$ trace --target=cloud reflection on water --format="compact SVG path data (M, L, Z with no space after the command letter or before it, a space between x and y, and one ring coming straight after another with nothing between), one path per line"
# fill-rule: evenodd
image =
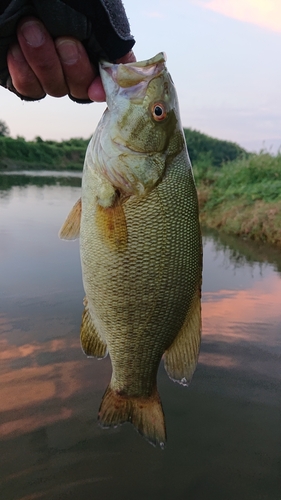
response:
M78 330L76 336L36 341L38 327L36 320L28 334L32 342L19 345L11 344L13 337L13 321L3 314L0 320L0 361L1 365L0 378L0 437L5 438L30 432L40 427L71 418L74 410L71 401L83 393L98 391L104 391L110 370L107 363L96 363L85 358L81 351ZM280 347L280 336L281 314L280 309L281 281L277 274L273 274L261 282L255 282L251 288L240 290L222 290L215 292L206 292L203 297L203 342L200 363L210 367L229 369L239 368L243 361L243 356L229 348L222 349L221 345L230 344L240 346L244 343L263 349L274 348L275 353ZM264 367L259 359L255 364L253 359L248 365L259 371L268 371L268 365L275 376L277 371L271 358L267 356ZM216 351L207 349L210 342L216 346ZM269 336L264 334L270 331ZM13 366L16 361L17 367Z
M203 336L209 336L220 337L225 342L237 342L243 340L251 342L257 342L276 347L280 346L281 316L280 300L281 294L281 279L275 274L268 276L261 282L254 282L253 286L249 289L237 290L221 290L217 292L206 292L203 296L202 310L203 312ZM272 325L276 326L276 335L271 334L265 338L265 331L267 327L272 329ZM244 329L243 325L251 325L251 335L248 328ZM257 328L255 333L254 328L262 325L264 329Z
M5 439L29 433L39 428L47 426L56 422L70 419L73 413L77 414L80 399L95 400L95 391L104 390L109 380L109 370L108 361L101 364L95 360L88 360L82 352L80 345L79 330L74 334L69 331L71 326L68 322L64 322L62 317L52 317L44 324L45 332L41 327L36 316L30 319L28 326L25 330L15 327L21 322L24 326L24 317L19 320L3 314L0 318L0 439ZM65 333L63 337L50 339L46 338L50 325L53 332ZM97 370L93 365L97 363ZM96 416L92 408L93 417ZM28 313L33 314L29 308Z
M255 500L273 484L273 498L279 498L280 449L276 431L280 428L280 308L280 275L273 269L281 269L278 256L265 247L261 257L250 249L250 262L240 257L246 253L238 246L234 256L228 251L233 245L220 244L213 236L204 241L203 339L199 365L190 388L186 389L170 382L161 365L159 372L159 386L169 429L169 443L164 453L149 446L136 436L130 425L104 432L97 426L97 414L102 395L109 381L111 372L109 360L87 359L81 351L79 336L83 294L77 242L65 243L57 239L58 228L81 193L75 183L54 185L55 180L39 183L35 180L10 177L9 183L5 180L7 199L0 198L0 286L0 438L1 498L8 500L63 499L112 498L145 498L227 498L235 500L247 492L247 499ZM255 481L255 474L261 477L261 483ZM259 263L264 262L261 271Z

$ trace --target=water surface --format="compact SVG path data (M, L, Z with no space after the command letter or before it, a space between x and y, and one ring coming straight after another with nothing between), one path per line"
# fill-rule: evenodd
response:
M162 366L159 371L159 388L165 412L169 443L164 451L154 448L139 436L129 424L112 430L100 430L96 418L101 398L110 379L111 369L109 359L100 361L86 358L80 349L79 334L83 297L78 242L63 242L56 237L61 224L80 194L81 177L48 172L37 174L0 175L0 493L3 500L80 500L96 498L117 500L121 499L258 500L281 500L281 388L280 384L281 334L281 257L275 249L213 234L205 234L204 240L203 337L199 364L189 389L179 386L168 379Z

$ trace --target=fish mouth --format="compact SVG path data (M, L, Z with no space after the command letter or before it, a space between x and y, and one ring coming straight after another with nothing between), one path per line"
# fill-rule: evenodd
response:
M100 62L100 72L104 87L108 96L107 87L108 89L108 78L116 84L119 88L120 93L131 93L129 89L133 92L133 88L141 93L147 86L150 81L161 74L165 68L166 56L164 52L161 52L150 59L136 62L115 64L104 61ZM112 87L109 91L112 91Z

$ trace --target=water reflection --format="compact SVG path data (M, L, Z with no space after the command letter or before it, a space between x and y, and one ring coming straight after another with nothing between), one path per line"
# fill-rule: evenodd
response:
M45 186L63 186L80 187L82 174L78 172L66 172L44 171L34 171L30 172L21 171L19 172L9 172L0 174L0 198L7 198L8 196L12 196L12 190L16 187L25 188L28 186L44 187Z
M281 378L280 371L281 347L281 312L280 308L281 286L281 278L275 270L278 264L277 254L271 255L269 250L269 260L275 262L273 266L264 260L264 246L262 262L259 260L260 252L260 246L256 247L250 243L235 241L236 245L232 247L216 237L208 235L205 239L205 259L204 290L202 303L203 321L203 347L200 357L200 363L210 366L221 366L229 369L233 368L243 374L245 380L254 377L272 379L273 384ZM245 254L239 254L236 247L246 245L247 250ZM249 401L257 395L251 393L246 396ZM264 398L261 389L258 394L258 399ZM276 400L272 399L271 404L277 404Z
M260 242L254 242L250 240L242 238L238 238L234 236L222 233L218 233L212 230L205 229L205 238L206 240L210 239L214 245L216 253L222 250L227 255L227 259L237 267L241 267L246 263L251 267L257 263L261 270L264 264L273 264L275 269L281 274L281 252L279 247Z
M3 188L10 196L0 199L0 448L1 498L6 500L49 499L55 500L101 498L169 499L214 500L261 499L280 500L281 425L280 420L281 295L280 258L275 251L236 240L222 240L216 235L207 234L204 239L203 339L199 365L190 388L185 389L169 381L161 365L159 373L159 387L167 420L168 444L166 451L155 450L139 437L130 425L104 432L97 426L96 417L103 392L110 378L111 370L108 359L101 361L86 358L80 350L79 333L83 294L77 242L60 242L57 237L58 228L79 195L79 187L64 179L66 185L55 177L50 184L28 177L20 183L11 174L9 187Z

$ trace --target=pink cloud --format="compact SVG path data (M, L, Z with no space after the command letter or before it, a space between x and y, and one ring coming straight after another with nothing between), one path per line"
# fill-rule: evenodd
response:
M199 3L205 8L229 17L245 22L252 23L272 31L281 32L281 0L202 0L195 0L195 3Z

